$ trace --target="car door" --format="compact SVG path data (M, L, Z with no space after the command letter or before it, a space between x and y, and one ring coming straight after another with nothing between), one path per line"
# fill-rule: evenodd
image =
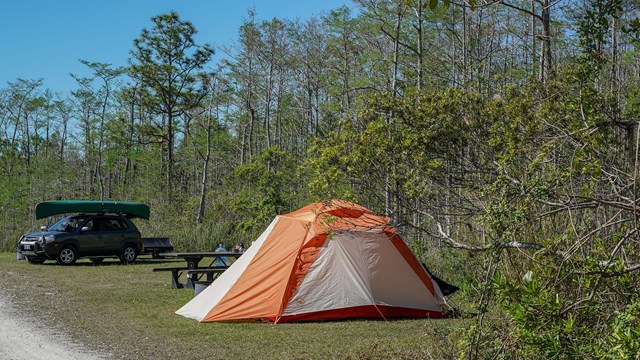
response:
M78 245L79 256L101 255L101 251L104 246L104 240L101 231L101 223L100 218L93 217L86 220L84 224L81 225L78 236Z
M114 217L104 218L103 225L103 229L105 252L111 255L118 255L122 246L125 236L126 230L122 228L122 222L117 218Z

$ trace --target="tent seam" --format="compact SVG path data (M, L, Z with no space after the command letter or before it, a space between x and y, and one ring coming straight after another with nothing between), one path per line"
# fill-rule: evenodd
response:
M287 280L287 285L284 292L280 302L280 307L275 317L274 324L278 323L285 309L285 298L289 292L292 286L291 282L293 273L294 273L297 264L300 258L301 252L304 246L300 246L298 250ZM309 226L302 239L303 244L308 235L311 230L312 226L316 221L321 208L319 208L318 213L314 216L313 220L308 223Z

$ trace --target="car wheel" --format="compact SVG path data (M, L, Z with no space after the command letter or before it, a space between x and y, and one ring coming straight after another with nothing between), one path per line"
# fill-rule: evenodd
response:
M27 256L27 261L32 264L43 264L45 260L44 258L35 256Z
M103 262L104 258L90 258L90 260L94 265L98 265Z
M70 246L66 246L64 247L63 247L56 259L56 262L61 265L69 265L74 264L77 259L77 255L78 257L77 251L74 247Z
M134 262L137 257L137 253L138 251L136 246L132 244L127 244L121 250L119 258L122 263L130 263Z

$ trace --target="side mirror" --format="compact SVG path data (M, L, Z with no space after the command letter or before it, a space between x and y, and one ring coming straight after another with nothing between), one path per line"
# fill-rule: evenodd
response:
M43 226L40 227L41 232L42 231L46 231L47 229L47 227L43 225Z
M89 231L90 229L89 227L85 226L86 227L82 227L81 230L82 232Z

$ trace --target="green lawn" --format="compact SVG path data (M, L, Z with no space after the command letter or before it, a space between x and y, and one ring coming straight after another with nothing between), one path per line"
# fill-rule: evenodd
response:
M152 273L150 268L167 265L158 260L142 259L135 265L124 266L113 260L106 260L101 266L94 266L87 260L80 260L75 266L63 267L50 260L42 265L32 265L24 261L17 261L14 253L0 253L0 286L18 308L34 316L33 320L60 330L98 350L115 358L132 359L235 359L323 359L327 358L374 359L403 358L410 359L455 358L456 343L466 320L452 319L381 321L345 321L287 324L275 324L259 322L239 323L200 323L173 313L192 298L193 290L171 288L169 273Z

